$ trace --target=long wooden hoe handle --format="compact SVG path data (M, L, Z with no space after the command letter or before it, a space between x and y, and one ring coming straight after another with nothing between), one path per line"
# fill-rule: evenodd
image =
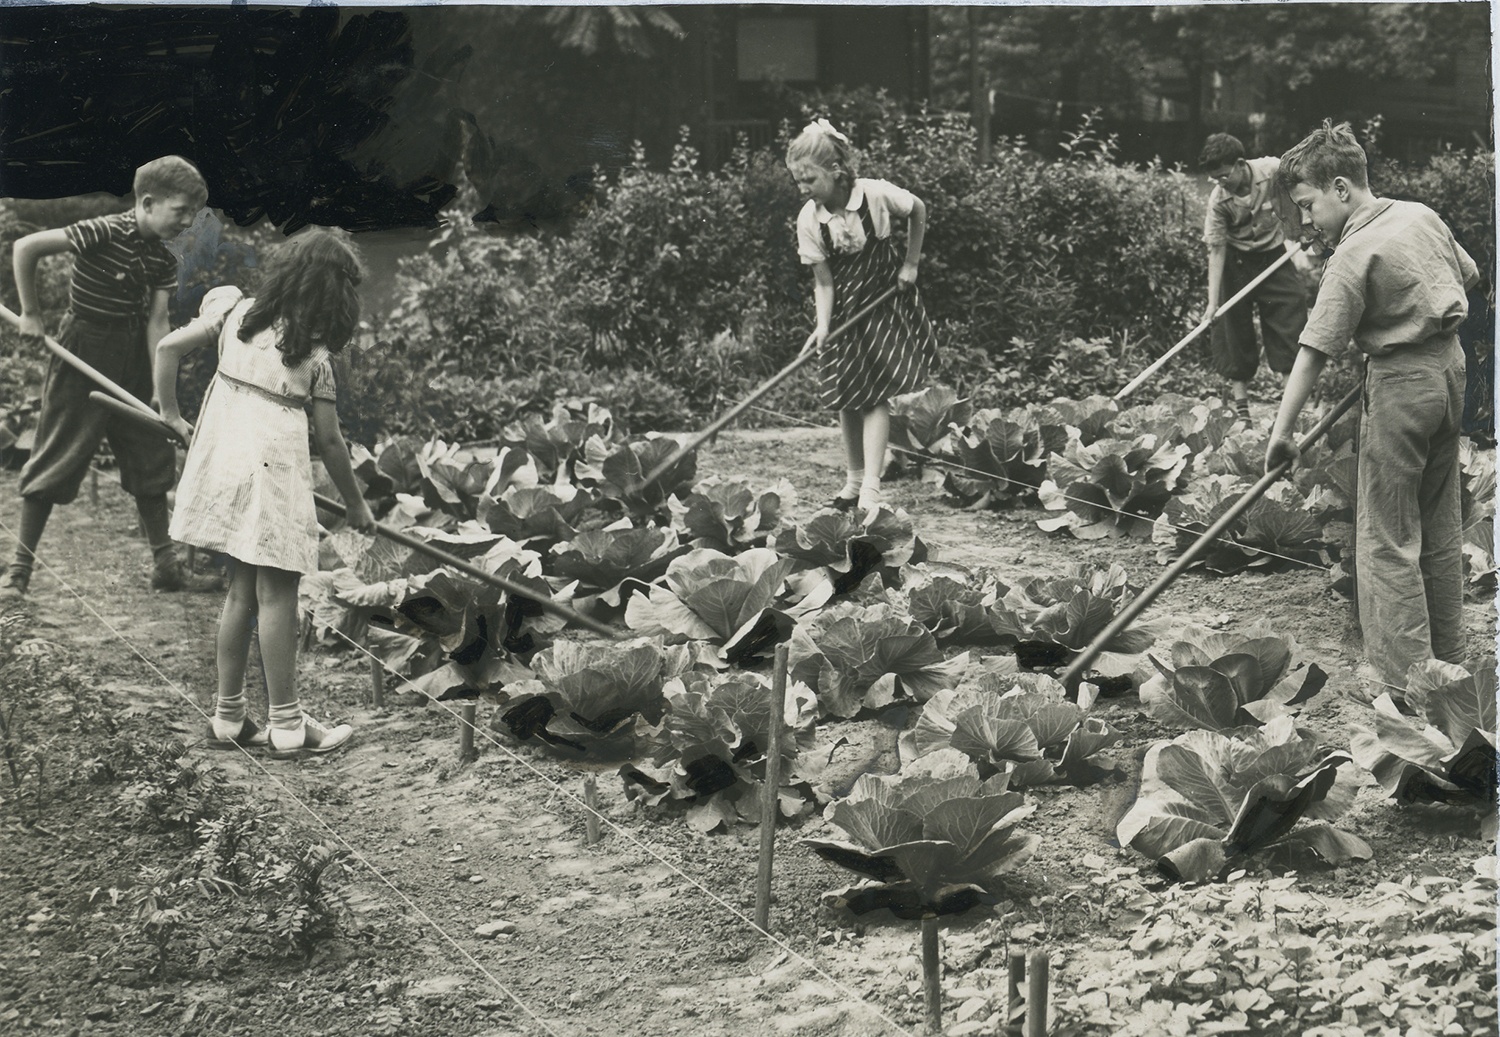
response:
M1120 400L1129 395L1178 353L1194 341L1218 319L1222 317L1283 265L1292 259L1294 252L1285 252L1281 257L1259 274L1216 310L1212 318L1202 321L1183 338L1114 395L1113 399Z
M535 603L539 608L613 639L624 638L626 634L548 598L538 598L535 591L479 568L414 536L378 523L374 526L376 534L490 586ZM125 400L97 391L90 392L90 400L122 416L139 422L170 438L178 439L176 432L153 411L121 389ZM316 505L341 517L348 516L345 507L340 503L315 492L314 497Z
M761 385L748 396L690 439L650 472L636 488L637 492L655 483L663 474L764 396L817 355L815 351L808 351L798 355L791 363ZM825 344L841 336L866 318L879 306L896 294L899 289L898 284L887 289L838 327L831 331L825 340Z
M1293 462L1286 461L1266 473L1186 550L1182 553L1154 583L1126 605L1116 617L1072 663L1061 678L1065 685L1080 677L1108 643L1127 628L1198 556L1232 524L1234 520L1257 500L1277 481L1289 472ZM1360 396L1360 389L1355 387L1319 421L1298 444L1299 452L1304 451L1326 435L1339 418L1353 406Z

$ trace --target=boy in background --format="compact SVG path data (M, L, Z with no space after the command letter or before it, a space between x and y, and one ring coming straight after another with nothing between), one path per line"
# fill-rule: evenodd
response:
M1244 300L1213 324L1209 346L1216 370L1229 381L1238 417L1249 421L1248 388L1259 366L1261 347L1257 340L1252 310L1258 310L1267 365L1282 376L1290 371L1297 352L1297 339L1306 321L1308 302L1302 275L1311 267L1296 241L1288 240L1276 208L1275 187L1280 160L1273 157L1246 159L1242 143L1231 134L1217 133L1208 137L1198 159L1201 167L1215 185L1208 200L1203 239L1208 249L1208 302L1203 319L1211 321L1216 310L1286 252L1292 252L1294 269L1284 266L1274 272Z
M1476 265L1433 211L1420 203L1376 198L1369 188L1365 155L1346 122L1335 127L1327 122L1281 157L1279 178L1300 212L1302 227L1332 251L1267 445L1266 470L1298 455L1292 436L1297 417L1328 360L1355 345L1365 357L1356 508L1356 562L1360 624L1371 678L1400 692L1410 666L1428 659L1462 662L1463 638L1459 445L1466 367L1456 331L1467 314L1466 289L1479 281Z
M65 348L142 400L152 397L154 347L168 330L167 302L177 283L177 260L164 244L189 227L207 200L208 188L198 169L182 157L166 156L141 165L134 178L135 205L127 212L80 221L64 228L44 230L19 238L14 247L14 272L22 309L19 330L26 336L44 335L35 277L40 258L70 251L76 254L67 310L57 335ZM119 467L122 487L136 498L141 524L153 554L152 589L167 591L215 589L218 581L194 576L184 568L169 537L167 493L176 477L175 449L168 440L90 402L88 394L99 386L54 356L46 377L33 450L20 476L21 530L15 557L0 580L0 603L26 594L34 565L34 553L54 505L73 501L101 440L108 438Z

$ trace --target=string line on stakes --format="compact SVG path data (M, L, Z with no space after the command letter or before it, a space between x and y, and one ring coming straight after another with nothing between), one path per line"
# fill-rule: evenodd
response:
M862 996L783 940L755 923L752 918L731 904L658 852L653 846L590 805L541 771L498 739L489 729L468 720L445 702L429 697L410 680L399 674L392 674L403 684L446 712L461 724L470 728L569 801L582 813L594 816L633 846L667 868L765 939L824 979L849 1000L860 1005L877 1016L897 1033L910 1036L910 1032ZM366 647L335 628L328 629L356 650L379 663L379 658Z
M247 761L267 778L378 879L402 900L406 906L434 929L482 975L551 1037L562 1036L491 972L418 904L389 878L278 776L272 772L248 748L235 744L236 748ZM40 555L33 552L34 561L50 575L123 645L138 658L169 688L174 692L208 723L212 716L137 646L115 627L77 590ZM9 525L0 519L0 530L19 544L19 538Z

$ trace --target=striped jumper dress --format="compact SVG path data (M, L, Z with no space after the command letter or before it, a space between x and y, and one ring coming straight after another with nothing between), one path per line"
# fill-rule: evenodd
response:
M897 395L922 389L936 351L936 339L917 290L897 293L849 331L825 343L820 360L820 397L825 406L833 410L869 410ZM834 305L830 327L837 328L895 282L905 259L893 240L877 238L866 196L858 209L866 243L858 253L836 253L827 223L819 225L834 284Z

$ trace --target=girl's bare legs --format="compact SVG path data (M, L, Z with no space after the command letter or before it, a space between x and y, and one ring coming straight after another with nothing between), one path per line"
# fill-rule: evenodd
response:
M865 473L864 452L864 425L863 416L859 410L841 410L839 414L840 426L846 458L846 482L836 495L837 500L854 501L859 497Z
M859 491L858 506L862 512L874 507L881 502L881 481L889 435L890 409L888 402L882 402L863 414L862 426L862 453L865 469Z
M328 729L303 713L296 687L296 670L298 639L298 595L300 573L263 566L258 569L256 593L259 604L258 634L269 702L270 743L273 750L288 752L303 750L318 752L335 748L348 740L352 730L347 724Z
M225 742L236 741L243 745L263 745L266 737L251 725L247 726L247 713L244 686L250 643L257 612L257 567L234 560L232 564L230 580L216 638L216 658L218 673L217 701L212 726L215 739Z

